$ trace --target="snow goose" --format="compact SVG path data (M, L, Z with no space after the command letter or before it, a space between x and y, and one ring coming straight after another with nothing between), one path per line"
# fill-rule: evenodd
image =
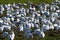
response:
M45 36L44 32L39 29L35 29L33 33L38 35L42 38L46 37Z
M24 34L24 35L27 39L32 38L33 38L33 34L32 34L30 29L27 29Z
M15 35L14 31L11 31L9 35L8 36L8 40L14 40Z
M3 32L4 28L4 26L3 28L0 24L0 32Z
M8 37L8 32L3 32L2 35L4 37Z
M10 31L11 29L12 28L8 25L2 25L3 28L4 26L4 30Z

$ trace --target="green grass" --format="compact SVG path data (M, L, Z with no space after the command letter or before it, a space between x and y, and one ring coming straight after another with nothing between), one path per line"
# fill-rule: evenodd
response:
M15 3L13 2L17 3L21 2L21 3L25 2L26 3L29 1L27 0L0 0L1 5L2 4L9 3ZM29 0L36 3L40 3L44 2L46 3L50 3L55 0Z
M57 31L51 31L46 33L46 37L42 39L37 36L33 36L35 37L30 40L60 40L60 33L57 33ZM27 0L0 0L0 4L5 4L10 3L11 4L15 2L16 3L23 3L23 2L27 3L29 1ZM26 39L23 35L22 33L19 33L15 30L16 35L14 40L26 40ZM29 0L31 1L38 4L43 3L50 3L56 0ZM8 40L6 38L2 40ZM52 34L54 36L49 36ZM59 30L59 32L60 32L60 31ZM1 39L1 38L0 37L0 39Z

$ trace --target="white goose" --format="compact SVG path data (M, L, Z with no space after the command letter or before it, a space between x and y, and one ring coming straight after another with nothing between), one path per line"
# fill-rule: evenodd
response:
M12 28L8 25L2 25L3 28L4 26L4 30L10 31L11 29Z
M44 32L39 29L35 29L34 32L34 34L36 34L40 36L42 38L46 37L45 36Z
M19 26L19 31L24 31L23 24L22 24L20 25Z
M24 34L24 35L27 39L32 38L33 38L33 36L30 29L27 29Z
M15 34L12 30L8 36L8 40L14 40Z
M1 26L0 28L0 32L3 32L4 28L4 27Z
M3 32L2 35L4 37L8 37L8 32Z
M46 32L47 31L51 28L48 27L51 27L47 24L46 26L44 23L41 29Z

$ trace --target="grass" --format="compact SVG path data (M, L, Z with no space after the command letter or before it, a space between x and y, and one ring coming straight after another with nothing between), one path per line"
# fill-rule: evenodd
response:
M46 33L46 37L42 39L37 36L33 36L35 37L30 40L60 40L60 32L59 34L60 30L57 34L57 31L50 31ZM5 4L10 3L11 4L15 2L16 3L23 3L23 2L27 3L29 1L27 0L0 0L0 4ZM23 35L23 33L20 33L15 30L16 36L14 40L26 40L26 39ZM43 3L50 3L56 0L29 0L38 4ZM5 39L2 40L6 40L8 39L6 37ZM51 36L50 37L50 35L51 35ZM3 39L1 39L0 37L1 40Z
M0 0L1 5L2 4L11 3L11 4L15 2L15 3L19 3L19 2L23 3L23 2L27 3L29 1L27 0ZM50 3L55 0L48 0L50 1L46 0L29 0L36 3L40 3L44 2L46 3Z

